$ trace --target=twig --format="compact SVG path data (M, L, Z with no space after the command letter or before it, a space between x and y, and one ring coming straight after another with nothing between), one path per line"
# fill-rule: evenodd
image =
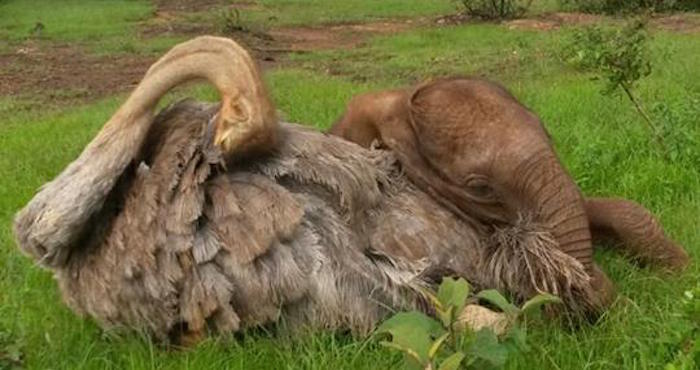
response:
M634 96L626 84L622 83L620 85L621 87L635 107L638 113L642 116L652 132L656 142L661 148L665 160L670 161L669 152L661 134L649 116L645 111L641 105Z

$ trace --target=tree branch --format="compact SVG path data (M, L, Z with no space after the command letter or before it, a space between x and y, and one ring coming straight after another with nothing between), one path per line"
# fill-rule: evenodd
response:
M665 143L661 134L651 119L642 106L637 100L629 88L626 83L620 83L621 87L634 106L637 111L643 118L652 132L656 142L660 147L662 151L664 158L668 161L670 160L669 153L668 149Z

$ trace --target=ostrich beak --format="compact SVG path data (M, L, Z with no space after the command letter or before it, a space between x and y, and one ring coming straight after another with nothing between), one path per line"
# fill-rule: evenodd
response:
M213 143L225 156L250 154L252 152L261 152L273 148L277 138L276 131L276 125L277 121L273 109L266 107L259 109L252 104L250 99L240 94L234 98L224 96L220 111L215 118L215 123Z
M231 153L234 149L244 144L243 142L251 136L253 125L251 121L249 111L250 107L246 100L239 96L235 98L227 97L222 97L222 104L216 120L214 139L214 145L218 147L224 153Z

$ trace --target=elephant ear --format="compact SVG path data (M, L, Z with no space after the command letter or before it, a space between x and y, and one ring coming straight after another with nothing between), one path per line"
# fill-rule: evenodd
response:
M409 178L418 188L432 196L437 201L463 218L468 218L454 202L456 191L446 182L442 179L431 165L421 154L422 138L417 137L411 124L407 109L398 109L394 115L386 117L386 121L377 125L382 144L392 151L401 165L402 169Z
M464 153L464 147L477 145L481 140L492 140L488 135L493 132L489 127L497 126L504 121L511 120L538 122L536 117L523 108L510 93L498 84L477 78L450 77L424 82L414 89L407 102L409 121L418 141L418 147L421 154L432 167L448 182L460 186L465 183L469 174L464 172L465 164L474 160L457 154ZM518 116L524 114L531 116L524 119Z
M470 120L468 109L462 105L471 97L462 97L458 95L462 92L451 89L452 85L444 82L444 80L423 82L414 89L407 102L408 122L416 138L416 149L430 166L444 181L454 184L458 184L460 174L454 170L459 168L460 157L455 154L460 152L460 145L465 137L473 133L465 131L464 122Z

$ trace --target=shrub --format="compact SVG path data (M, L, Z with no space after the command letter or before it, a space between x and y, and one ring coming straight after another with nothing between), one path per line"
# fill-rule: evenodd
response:
M389 339L379 342L384 346L404 353L404 364L406 368L429 370L483 369L502 368L505 364L509 354L515 351L528 352L529 348L526 342L527 322L528 317L539 312L540 308L545 304L562 302L556 297L548 294L540 294L525 302L520 309L509 302L497 290L485 290L470 298L470 285L463 279L444 278L437 292L424 291L432 306L436 319L417 311L400 312L391 317L379 326L375 334L379 339ZM501 310L507 322L506 331L499 336L490 328L486 326L475 332L466 324L461 326L460 316L468 301L482 300Z
M648 37L645 20L639 19L632 19L623 28L615 30L605 29L595 26L575 31L572 42L569 47L569 53L574 50L568 61L585 69L596 71L602 75L607 82L606 92L612 92L619 87L631 90L640 79L647 76L651 73L651 65L647 41Z
M522 16L529 8L533 0L458 0L467 15L487 19L503 19L516 18Z
M239 10L235 8L227 8L229 9L222 10L219 15L220 30L225 34L234 33L238 31L242 31L245 32L249 29L243 24Z
M661 131L647 112L643 104L634 91L638 81L651 73L651 65L647 41L646 20L641 18L629 20L626 25L620 29L604 29L598 26L594 26L575 31L569 43L565 45L563 54L567 62L583 70L593 72L596 79L606 80L606 87L603 91L604 94L610 94L621 90L626 96L649 127L664 156L669 160L669 152L663 139Z

